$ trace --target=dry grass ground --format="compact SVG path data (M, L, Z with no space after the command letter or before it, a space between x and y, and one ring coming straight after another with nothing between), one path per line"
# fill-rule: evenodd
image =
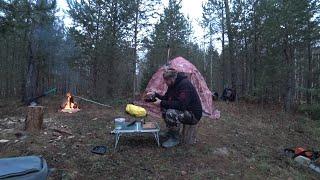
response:
M0 144L0 157L31 155L42 155L47 161L50 167L55 169L48 179L319 179L320 175L306 168L299 166L283 154L283 149L289 147L302 146L313 149L317 149L320 141L320 122L311 120L299 115L292 115L284 113L276 107L261 107L253 104L216 102L216 106L221 112L222 117L218 120L202 119L198 126L198 141L196 145L190 146L181 145L171 149L165 149L157 146L152 136L139 136L121 137L118 151L113 151L114 137L110 132L113 128L113 120L117 117L130 117L124 113L125 105L119 105L113 108L107 108L81 102L82 110L75 114L70 114L58 112L59 103L62 97L46 98L42 103L46 108L44 123L45 129L38 135L27 134L25 137L22 129L26 111L26 107L19 107L15 101L3 100L0 104L0 139L9 139L9 142ZM108 152L104 155L91 154L90 150L96 145L104 145L108 147ZM56 133L52 128L60 128L73 134ZM146 121L157 120L164 127L161 120L148 117Z

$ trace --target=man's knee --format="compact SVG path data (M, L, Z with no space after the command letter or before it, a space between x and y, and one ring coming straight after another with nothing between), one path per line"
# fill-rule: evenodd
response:
M179 122L179 111L174 109L168 109L163 113L165 124L166 122L167 126L177 126Z
M199 120L195 118L194 114L188 111L184 111L184 112L174 109L168 109L163 112L163 117L165 121L165 123L169 126L177 126L178 122L179 123L190 125L194 125L197 124Z
M197 124L199 120L196 119L193 113L189 112L190 111L185 111L182 115L181 114L179 119L182 124L193 125Z

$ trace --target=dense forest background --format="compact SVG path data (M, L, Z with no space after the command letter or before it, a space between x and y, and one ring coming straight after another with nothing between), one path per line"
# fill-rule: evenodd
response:
M194 40L194 32L191 21L181 11L181 0L169 0L167 7L159 0L67 0L69 10L65 12L72 18L72 27L65 27L63 19L57 15L58 10L56 0L0 0L0 98L15 97L26 101L52 88L57 88L59 94L64 94L68 91L102 101L117 99L132 99L142 92L153 73L169 59L180 56L189 60L201 71L210 89L221 93L225 87L233 88L237 94L237 99L264 104L281 104L284 110L289 111L297 109L308 112L320 112L320 2L316 0L208 0L203 5L203 17L199 22L206 33L203 43ZM217 36L222 49L219 53L215 45ZM168 58L168 46L170 51Z

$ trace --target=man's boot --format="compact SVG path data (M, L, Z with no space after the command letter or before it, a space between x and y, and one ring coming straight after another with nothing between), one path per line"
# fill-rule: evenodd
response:
M172 134L172 136L170 135L168 140L162 143L162 146L166 148L170 148L175 146L179 144L180 143L179 132L180 131L170 131L170 134Z
M166 139L170 137L170 136L174 136L173 135L172 131L168 130L164 130L166 131L160 131L159 133L159 137L163 139Z

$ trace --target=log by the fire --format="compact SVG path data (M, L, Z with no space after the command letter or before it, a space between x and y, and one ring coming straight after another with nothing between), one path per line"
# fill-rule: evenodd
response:
M39 132L42 128L43 121L44 107L42 106L28 106L28 111L27 116L25 122L25 130L29 132L35 133Z
M74 97L87 101L92 103L107 107L111 108L112 106L104 104L91 100L78 96L73 95L75 96Z

